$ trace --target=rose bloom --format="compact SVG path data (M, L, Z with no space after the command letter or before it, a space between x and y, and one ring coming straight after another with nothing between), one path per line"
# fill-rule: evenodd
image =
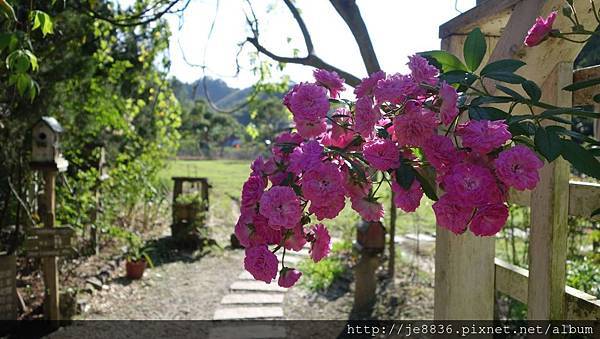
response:
M419 55L409 56L409 61L407 65L411 71L411 76L415 82L415 83L419 84L423 83L434 86L433 85L437 84L437 77L439 73L438 69L428 63L427 59Z
M258 176L250 176L243 186L242 190L241 207L249 209L255 209L257 204L261 197L265 188L265 182L263 178Z
M419 87L415 83L409 76L398 74L388 76L387 78L378 81L376 86L373 91L373 92L378 104L389 102L395 104L399 104L405 101L407 97L413 95L419 91Z
M483 120L479 121L475 120L470 120L468 123L460 125L456 132L462 139L462 146L471 148L473 151L481 153L488 153L506 143L512 136L508 130L508 126L502 121L495 121Z
M526 36L524 42L525 46L531 47L535 46L539 44L546 39L546 38L552 30L553 24L557 16L557 12L553 10L545 20L542 16L537 18L535 24L531 27Z
M275 254L274 254L268 249L266 245L260 245L253 247L247 248L245 252L244 267L256 280L260 280L269 283L277 276L278 260Z
M438 225L451 231L456 234L460 234L464 232L471 217L473 211L473 207L467 207L462 204L456 199L452 199L452 195L445 194L436 202L432 205L436 218L437 223Z
M435 134L438 123L434 112L426 109L423 109L419 103L415 101L409 101L406 105L404 114L395 117L393 122L394 128L394 134L400 145L415 146L419 147L425 145L428 138Z
M289 231L284 242L284 247L289 250L300 251L307 242L305 234L304 227L300 224Z
M452 140L448 137L436 134L430 137L424 144L422 148L426 158L429 162L438 172L443 173L448 168L454 164L460 162L462 156L453 144Z
M285 288L289 288L293 286L299 279L302 275L302 273L294 268L288 268L286 267L281 270L278 281L278 285Z
M333 71L329 71L321 69L315 69L313 72L313 76L318 84L328 89L332 98L336 98L339 96L339 92L345 91L344 84L344 80L337 73Z
M330 250L330 246L331 238L327 229L323 224L317 224L312 227L312 231L314 235L314 240L311 245L309 253L314 262L318 262L329 254Z
M533 189L540 180L538 171L542 168L544 164L537 156L534 152L524 145L517 145L515 147L502 151L494 162L496 174L502 182L509 186L513 187L518 190Z
M325 88L315 84L306 83L302 83L294 87L291 94L287 100L289 104L289 108L295 118L305 121L317 121L322 118L326 117L328 111L330 106L328 97Z
M296 147L290 156L290 163L287 170L296 174L300 174L302 171L306 171L318 166L322 157L323 147L319 142L314 140L310 140L302 144L301 147Z
M270 225L269 227L268 219L261 215L259 213L253 217L253 222L254 230L257 235L265 241L260 244L275 245L280 244L283 239L283 231L280 229L273 229Z
M286 186L273 186L261 196L259 213L268 219L269 226L276 229L285 228L293 228L300 222L301 216L301 211L300 202L293 189Z
M351 118L351 112L346 108L342 107L336 109L333 113L331 118L337 123L332 123L331 130L331 137L336 138L340 137L348 132L348 130L341 126L348 126Z
M295 126L298 132L302 137L307 139L317 137L326 132L327 126L326 119L322 118L317 119L313 120L302 119L297 117L294 117Z
M370 97L366 96L357 100L355 107L355 121L354 130L358 133L365 138L369 138L374 132L374 127L380 118L381 114L378 110L378 108L374 106L373 100Z
M383 205L367 197L356 197L351 199L351 205L352 209L359 213L362 218L367 221L380 221L384 214Z
M330 195L324 197L320 199L311 201L309 208L309 212L314 213L318 220L328 219L332 219L338 216L345 206L345 197L342 192L337 192Z
M303 196L312 202L322 205L327 204L330 196L344 194L343 181L343 176L338 166L330 162L326 163L320 163L303 175L301 183Z
M395 168L400 167L400 153L394 142L388 139L382 139L376 138L364 144L363 149L363 154L366 160L375 168L379 170L384 171Z
M502 199L502 195L499 189L495 178L490 170L484 167L467 163L461 163L451 167L447 174L442 179L443 187L446 192L459 200L465 205L473 207L497 201Z
M363 78L360 84L355 88L354 93L358 99L359 98L369 95L373 95L373 90L377 85L378 81L386 78L386 73L383 71L379 71L372 73L368 78Z
M395 178L393 178L392 185L392 190L395 194L394 198L394 202L395 206L401 209L405 212L413 212L419 207L423 194L421 186L417 180L414 180L410 187L407 191L396 182Z
M503 203L499 203L497 204L492 204L483 206L478 208L476 213L471 222L470 227L469 227L472 233L478 236L490 236L494 235L500 231L508 219L509 213L507 206Z
M448 125L452 122L459 113L457 105L458 95L455 89L450 85L444 82L442 84L439 92L439 96L442 101L440 108L441 120L443 124Z

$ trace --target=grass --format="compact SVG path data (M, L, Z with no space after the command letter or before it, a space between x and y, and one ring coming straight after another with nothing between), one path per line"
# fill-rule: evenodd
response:
M352 250L352 246L351 242L345 241L341 241L333 244L331 252L328 257L323 259L317 263L315 263L307 259L299 263L299 270L303 272L303 277L301 281L301 285L313 292L325 291L332 285L335 280L339 278L349 269L348 262L348 256Z

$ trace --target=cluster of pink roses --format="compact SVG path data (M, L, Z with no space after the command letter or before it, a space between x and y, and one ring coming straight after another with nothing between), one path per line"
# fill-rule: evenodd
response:
M243 186L240 217L235 227L235 235L246 249L245 268L257 279L270 283L279 274L279 286L290 287L300 278L301 273L284 265L278 270L279 261L274 252L280 249L298 251L309 242L311 258L316 262L328 255L330 248L330 235L323 224L310 225L312 217L318 220L335 218L343 209L348 197L352 207L365 221L378 221L384 216L384 208L375 195L379 185L387 181L395 194L394 204L408 213L417 210L424 193L422 182L427 176L424 170L428 167L435 169L437 185L445 192L433 206L438 225L458 234L469 228L475 235L488 236L496 234L508 218L507 195L509 187L520 190L533 188L539 180L538 170L544 165L534 152L522 145L510 147L506 144L512 137L504 121L469 120L461 124L457 90L438 78L438 70L418 54L409 58L410 75L389 74L379 71L364 79L355 89L356 101L338 100L339 93L345 90L344 81L334 72L315 70L315 83L296 84L283 100L293 115L296 132L284 132L276 138L270 158L265 161L261 156L253 162L251 176ZM413 180L403 184L399 177L407 171L413 173ZM272 252L268 245L276 246Z

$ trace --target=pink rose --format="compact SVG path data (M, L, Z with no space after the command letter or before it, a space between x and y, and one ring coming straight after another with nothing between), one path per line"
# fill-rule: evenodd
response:
M389 75L386 79L379 80L373 92L378 104L389 102L395 104L399 104L405 101L407 97L413 95L419 91L419 87L413 80L411 77L399 74Z
M245 252L244 267L256 280L260 280L269 283L277 276L278 260L275 254L268 250L266 244L253 247L247 248Z
M284 247L289 250L300 251L307 242L305 233L303 225L299 225L289 231L284 242Z
M373 95L373 90L377 85L378 81L386 78L386 73L383 71L379 71L372 73L368 78L363 78L360 84L355 88L354 93L358 99L362 97Z
M383 171L396 168L400 166L400 153L398 148L393 141L386 139L382 139L376 138L364 144L363 149L363 154L366 160L376 169Z
M392 185L392 189L395 194L394 198L394 202L395 206L401 209L405 212L413 212L419 207L423 194L421 186L417 180L414 180L410 187L407 191L396 182L395 178L393 178Z
M275 229L270 226L267 219L263 215L258 214L253 217L253 224L256 235L263 241L259 244L276 245L281 244L283 237L283 231L280 229Z
M438 123L434 112L422 108L420 103L413 101L406 102L405 113L395 117L393 122L394 126L394 133L396 138L400 145L415 146L419 147L425 145L428 138L435 134Z
M243 186L242 191L241 203L242 209L255 210L260 199L264 191L265 187L265 182L263 178L258 176L250 176Z
M409 56L409 61L407 65L411 71L411 76L416 84L424 83L432 86L437 84L437 77L439 73L438 69L428 63L427 59L419 55Z
M310 170L316 167L321 163L321 159L323 151L323 146L318 142L314 140L311 140L303 143L301 147L296 147L290 156L290 164L288 170L296 174L300 174L301 172Z
M300 222L301 216L301 211L300 202L293 189L286 186L273 186L261 196L259 213L268 219L269 226L275 229L286 228L293 228Z
M323 224L317 224L312 227L311 231L313 232L314 240L313 239L309 253L314 262L318 262L329 254L330 250L330 244L331 238L327 229Z
M289 109L293 114L295 119L299 119L305 121L318 121L326 116L330 106L325 88L315 84L306 83L302 83L295 86L290 95L286 100L289 105Z
M327 204L331 196L343 196L344 192L343 185L343 176L338 166L330 162L326 163L320 163L311 170L304 174L301 183L303 196L310 201L320 205Z
M436 221L439 226L447 229L456 234L460 234L464 232L471 217L473 210L473 208L461 205L457 200L451 198L450 194L445 194L436 202L432 206L436 217Z
M501 146L512 137L511 133L508 131L508 127L503 121L495 121L483 120L479 121L475 120L470 120L468 123L460 125L457 130L457 134L462 137L462 146L471 148L473 151L481 153L488 153Z
M374 104L371 98L367 96L357 99L355 107L355 123L354 130L358 133L365 138L369 138L374 132L374 127L375 125L381 117L381 113L380 113L378 108L373 106Z
M524 44L529 47L532 47L537 45L544 41L552 30L553 24L557 16L557 12L553 10L545 20L543 17L538 17L534 25L530 29L525 37Z
M505 224L509 214L507 206L502 203L497 204L492 204L483 206L478 208L476 213L471 222L470 229L472 233L478 236L492 236L499 232Z
M439 93L439 96L442 101L440 108L441 120L443 124L448 125L455 119L459 112L457 105L458 95L455 89L451 86L444 82L441 86Z
M441 174L448 168L454 164L460 161L462 157L454 145L451 139L448 137L440 135L433 135L425 142L422 148L426 158L433 167Z
M379 203L373 199L367 196L365 197L359 197L351 198L351 205L352 209L359 213L362 218L367 221L380 221L384 214L383 205Z
M312 138L317 137L326 132L327 126L326 119L322 118L313 120L302 119L294 117L295 126L301 136L305 138Z
M500 180L509 186L513 187L518 190L533 189L540 180L538 171L542 168L544 164L537 156L534 152L524 145L517 145L515 147L502 151L494 162L496 173Z
M332 219L338 216L340 212L344 209L345 205L345 199L344 195L338 192L328 196L325 196L317 200L312 200L309 209L309 213L314 213L318 220L328 219Z
M278 285L285 288L289 288L293 286L299 279L302 275L303 274L299 271L293 268L289 268L285 267L280 272L279 278L278 281Z
M329 71L321 69L315 69L313 72L313 76L318 84L328 89L332 98L336 98L339 96L339 92L345 91L344 85L344 81L337 73L333 71Z
M338 138L347 133L351 116L351 112L347 109L343 107L335 109L332 115L332 119L336 123L332 123L331 134L331 138Z
M443 187L446 192L461 201L464 205L473 207L499 201L502 197L495 178L490 170L484 167L467 163L462 163L453 166L442 179Z

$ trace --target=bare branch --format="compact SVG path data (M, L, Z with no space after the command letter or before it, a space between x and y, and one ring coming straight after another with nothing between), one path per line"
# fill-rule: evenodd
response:
M368 31L355 0L330 0L330 2L345 22L352 33L358 46L366 69L369 75L381 69L371 41Z
M246 41L250 42L259 52L278 62L298 64L324 69L338 73L341 77L345 79L347 84L353 87L357 86L361 80L357 77L332 65L327 63L316 55L309 55L306 57L286 57L277 55L270 51L260 44L256 38L248 37Z
M301 30L307 49L308 55L314 54L314 47L310 33L308 31L307 27L298 10L292 3L291 0L283 0L292 14L298 25Z

